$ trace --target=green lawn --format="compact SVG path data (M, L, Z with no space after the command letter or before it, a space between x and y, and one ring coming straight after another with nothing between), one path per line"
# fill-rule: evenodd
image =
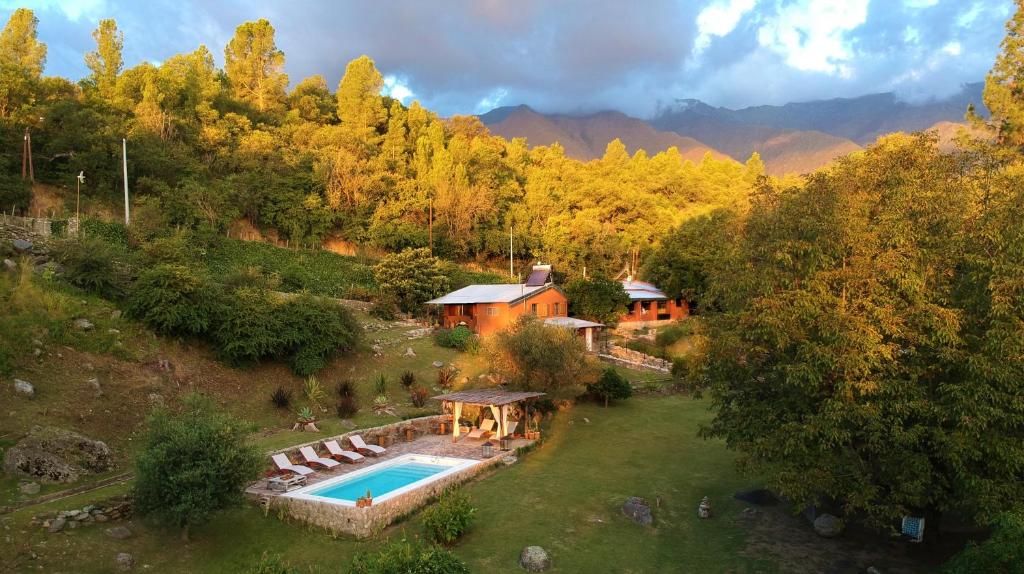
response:
M719 443L696 438L697 425L708 419L707 402L673 396L634 399L608 409L586 403L557 416L547 431L548 442L513 466L501 469L465 487L479 511L472 531L453 549L476 572L521 572L515 562L523 546L537 544L549 549L554 561L552 572L732 572L775 571L774 565L756 563L739 555L744 545L744 532L733 520L742 507L730 494L751 484L734 471L732 455ZM355 552L377 548L379 541L358 542L345 538L333 538L317 529L286 523L273 515L266 517L252 505L220 515L214 522L195 530L191 544L180 544L174 534L133 522L137 535L127 541L111 541L98 526L55 535L26 529L25 523L39 508L0 517L16 534L9 542L0 537L0 562L19 571L73 571L86 573L111 571L118 551L129 551L148 572L242 572L265 552L282 555L294 565L322 565L325 572L342 572ZM646 528L634 524L619 514L620 504L631 494L662 500L661 508L655 510L655 526ZM417 517L391 528L384 536L415 536L421 532ZM711 497L717 515L711 521L698 520L695 507L704 494ZM67 509L97 497L93 494L50 506ZM123 485L107 490L116 493ZM29 560L32 551L40 558Z

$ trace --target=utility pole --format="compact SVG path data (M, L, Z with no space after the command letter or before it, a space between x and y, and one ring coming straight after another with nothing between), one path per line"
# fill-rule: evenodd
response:
M124 190L124 198L125 220L126 227L130 223L129 204L128 178L127 165L126 140L124 137L122 141L123 145L123 168Z
M428 201L429 205L428 224L428 235L429 247L431 256L433 256L433 235L432 233L433 221L432 196Z
M510 222L510 277L514 277L513 252L514 254L513 247L513 226Z
M80 188L85 179L84 175L84 171L80 171L80 172L76 179L77 180L76 195L76 220L80 220Z
M31 135L28 127L26 127L23 139L23 153L22 176L23 181L26 177L34 184L34 170L31 147Z

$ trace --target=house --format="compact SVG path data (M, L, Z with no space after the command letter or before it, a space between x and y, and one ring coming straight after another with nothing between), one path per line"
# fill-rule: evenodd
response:
M622 282L623 287L630 299L629 310L618 321L619 327L634 328L653 326L689 317L689 304L682 297L670 298L653 284L628 278Z
M441 324L447 329L463 324L483 337L502 330L511 325L522 315L531 314L542 319L567 316L568 301L564 291L550 281L551 265L536 265L527 281L521 284L471 285L427 302L441 307Z

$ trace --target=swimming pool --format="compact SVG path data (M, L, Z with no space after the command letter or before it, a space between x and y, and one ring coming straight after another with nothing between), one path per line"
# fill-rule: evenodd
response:
M451 474L480 463L476 460L409 454L306 487L291 492L284 495L293 498L321 501L349 506L355 506L357 498L364 496L369 489L375 503L381 502L405 492L415 489Z

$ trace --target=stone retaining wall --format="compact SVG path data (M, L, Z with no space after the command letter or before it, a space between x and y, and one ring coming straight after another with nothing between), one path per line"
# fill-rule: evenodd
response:
M671 373L672 363L669 361L648 355L644 353L627 348L612 344L609 344L606 352L599 355L601 359L622 364L634 368L662 373Z
M502 462L507 453L502 454L480 462L475 465L439 479L424 486L363 508L281 496L275 497L271 503L272 507L283 508L288 515L301 521L322 527L336 534L347 534L362 538L373 537L394 521L411 513L437 497L447 488L464 482L483 471Z

